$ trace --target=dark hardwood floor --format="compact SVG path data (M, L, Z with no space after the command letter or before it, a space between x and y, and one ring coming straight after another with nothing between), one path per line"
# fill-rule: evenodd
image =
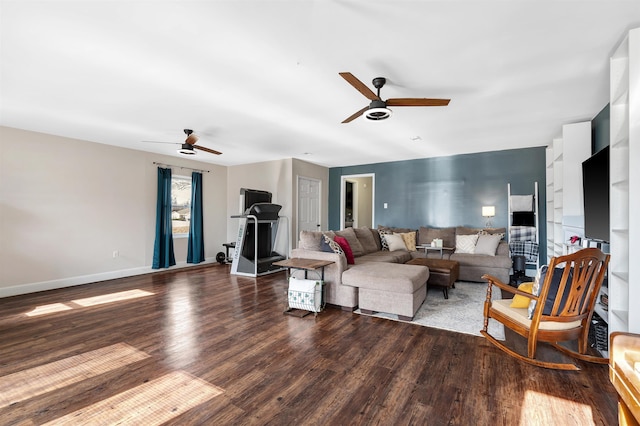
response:
M329 308L318 315L301 318L285 315L285 275L278 273L254 279L229 275L229 266L213 265L127 278L46 292L0 299L0 424L113 424L117 417L127 415L123 424L305 424L554 425L612 425L617 423L616 394L608 379L608 366L580 363L581 372L552 371L523 364L491 346L483 338L365 316ZM508 333L507 340L522 347L523 339ZM541 347L544 356L557 357L548 347ZM102 303L107 295L124 298Z

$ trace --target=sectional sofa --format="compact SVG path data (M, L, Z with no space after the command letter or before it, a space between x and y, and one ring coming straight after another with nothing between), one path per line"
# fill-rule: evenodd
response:
M503 238L506 230L502 228L483 229L464 227L434 228L422 227L418 229L396 228L379 226L377 230L368 227L356 228L349 228L339 231L301 231L297 249L292 250L291 257L313 259L330 260L334 263L326 267L324 272L325 290L325 300L327 304L338 306L346 310L355 310L358 306L358 288L342 284L342 274L351 267L374 262L381 262L403 264L416 257L440 257L439 251L426 254L422 251L406 249L394 250L383 249L383 241L380 236L387 233L406 234L415 233L415 244L420 245L429 245L433 239L442 239L444 247L456 248L456 241L465 240L474 236L480 234L497 236L493 240L502 238L495 247L483 247L480 253L461 253L454 250L443 250L443 258L458 261L460 266L459 271L459 280L482 282L482 274L490 274L505 282L509 282L509 274L512 264L507 243ZM353 254L354 263L349 265L345 255L323 250L323 233L332 238L337 235L346 238Z

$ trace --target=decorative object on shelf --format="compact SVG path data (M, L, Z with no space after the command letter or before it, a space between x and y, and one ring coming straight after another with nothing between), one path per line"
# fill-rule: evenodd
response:
M490 218L495 216L495 206L482 206L482 216L486 218L487 218L486 227L488 228L492 227L492 223L490 219Z
M570 244L579 244L580 242L580 237L576 235L572 235L569 240Z

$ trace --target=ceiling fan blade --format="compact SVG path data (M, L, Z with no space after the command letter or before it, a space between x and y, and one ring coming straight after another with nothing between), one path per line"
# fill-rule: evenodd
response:
M357 78L349 72L340 72L339 75L341 76L349 83L367 98L370 100L381 100L376 94Z
M370 107L366 106L343 121L342 123L347 123L352 121L362 115L362 114Z
M447 106L451 99L441 99L419 98L394 98L386 100L386 106Z
M222 153L218 151L208 148L196 145L192 145L194 148L217 155L221 155Z
M190 145L194 145L199 139L195 134L189 134L185 140L185 144L186 143Z

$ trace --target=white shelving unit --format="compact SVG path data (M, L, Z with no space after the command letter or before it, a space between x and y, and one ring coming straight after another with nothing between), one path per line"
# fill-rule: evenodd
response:
M640 265L638 261L640 254L640 247L638 243L640 235L640 226L637 220L630 221L630 212L635 211L634 217L640 209L640 130L640 28L631 30L617 48L610 60L610 242L611 255L608 294L609 299L607 320L610 334L616 331L640 333L640 310L637 306L640 296Z
M580 122L562 125L562 137L554 139L552 145L547 147L546 153L547 239L547 264L551 257L565 254L565 243L571 235L577 235L584 238L584 214L582 180L582 162L591 156L591 122Z
M547 259L544 263L548 264L554 255L554 216L555 212L554 207L554 158L553 145L547 146L545 153L546 155L546 225L547 245L546 243L547 251Z

